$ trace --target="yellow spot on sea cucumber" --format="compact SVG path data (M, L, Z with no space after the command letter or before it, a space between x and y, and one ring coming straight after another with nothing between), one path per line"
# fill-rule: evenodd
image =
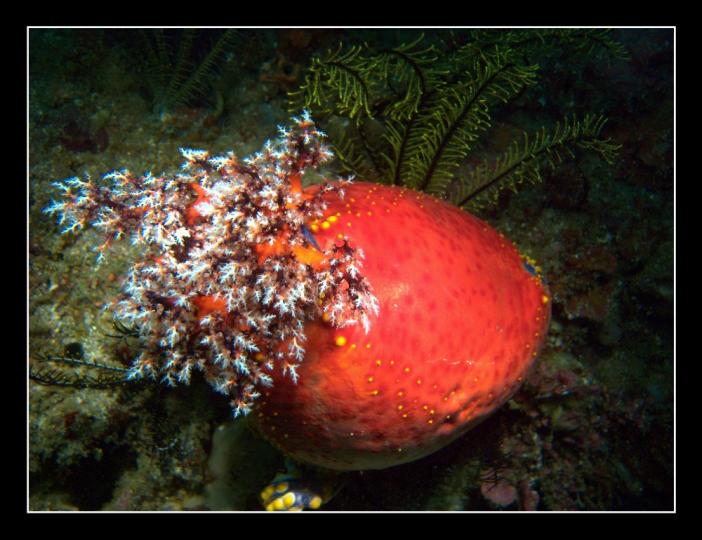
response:
M358 346L354 343L355 344L351 344L350 348L352 349L356 349L357 347Z
M409 373L411 370L411 368L409 367L405 367L404 370L405 373Z
M319 226L317 224L313 224L311 225L310 226L310 230L315 233L319 231Z
M347 340L345 336L338 336L335 340L335 344L340 347L343 347L347 342Z
M376 360L376 362L375 362L377 366L381 366L382 362L381 360Z
M287 508L290 508L295 502L295 494L293 493L288 493L282 497L283 501L283 502Z
M367 349L370 349L371 348L371 344L369 343L365 345L366 350Z
M321 497L317 496L314 496L310 501L308 506L312 509L318 509L321 505L322 501Z
M544 305L548 303L549 301L549 297L545 295L543 295L542 298L542 302Z
M367 379L369 383L372 383L374 381L374 377L370 376L371 377L367 377L369 378Z
M329 229L331 225L328 221L324 221L321 225L321 228L325 230Z
M327 218L327 221L331 223L335 223L337 220L338 219L337 216L333 215Z

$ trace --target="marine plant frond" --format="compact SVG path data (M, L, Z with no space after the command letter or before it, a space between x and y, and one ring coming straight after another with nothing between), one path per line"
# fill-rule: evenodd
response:
M209 85L208 80L211 80L216 74L217 67L221 59L228 48L238 36L237 31L230 29L226 29L209 50L202 60L197 64L195 68L187 71L188 77L184 78L176 90L169 88L169 95L171 95L171 101L175 103L184 103L196 96L200 96L205 93Z
M367 61L361 54L363 47L355 45L345 50L341 43L335 51L328 51L325 57L314 57L304 82L297 91L290 93L293 110L298 111L302 108L313 108L322 112L329 112L334 108L338 114L345 116L358 122L362 117L371 117L370 100L370 84L367 71Z
M420 34L418 38L412 42L389 49L382 49L368 59L368 72L373 75L376 81L384 83L391 90L392 98L381 112L382 116L392 120L407 120L418 111L422 99L430 89L434 89L442 84L442 79L449 72L445 69L437 69L438 53L434 45L424 45L424 35Z
M560 28L543 28L522 30L476 29L470 32L471 43L479 48L497 45L507 46L526 55L549 53L559 54L564 53L574 56L579 56L597 61L604 61L629 60L629 54L625 47L613 37L613 29L599 28L564 29Z
M117 334L103 334L108 337L119 339L124 339L129 337L134 338L139 338L141 335L140 329L136 326L129 326L125 324L118 320L113 320L112 323L113 327Z
M482 208L494 202L501 191L506 188L516 190L517 186L525 182L541 182L544 166L552 171L567 157L574 158L574 150L578 147L596 152L608 163L612 164L621 146L599 136L606 120L602 115L587 115L580 122L574 117L567 117L549 132L543 128L530 137L525 131L522 139L516 139L505 152L493 160L485 160L463 179L451 199L457 206L475 209Z
M171 72L171 76L168 85L164 90L162 96L160 96L164 103L174 103L179 104L183 102L180 90L188 79L188 75L193 71L193 62L191 57L195 33L195 29L184 29L178 42L177 50Z
M408 186L431 193L443 194L454 175L456 169L469 153L478 137L490 126L490 108L500 102L507 102L524 88L534 83L538 66L524 66L514 62L510 50L497 48L489 53L479 54L467 79L444 89L434 97L410 128L412 132L401 134L406 140L405 160L406 166L402 176ZM397 134L391 134L388 139L396 153L396 158L400 159Z
M330 51L325 56L313 58L304 82L297 91L291 93L291 111L306 107L322 112L330 112L353 119L358 125L366 118L380 117L397 120L410 118L418 109L422 96L431 89L441 85L447 71L437 68L438 52L435 47L424 43L424 35L409 43L375 51L366 46L355 45L345 49L341 43L334 52Z
M162 29L156 29L149 33L143 31L139 33L141 44L141 51L143 51L143 61L140 67L145 81L156 99L163 94L169 83L169 75L172 71L172 61L163 31Z
M210 36L194 29L186 29L175 33L171 32L167 33L161 29L141 31L142 47L139 51L145 57L140 60L145 80L152 94L155 109L159 111L169 110L176 106L185 104L196 98L202 97L212 87L212 81L217 74L217 68L225 54L240 34L236 30L228 29L222 32L212 44L206 45L204 54L198 50L197 43Z
M296 110L307 106L314 114L334 116L349 119L340 137L331 136L341 170L371 181L406 186L446 197L449 186L455 186L455 173L490 125L493 109L516 98L528 87L535 83L538 66L530 58L548 59L574 55L590 59L602 54L620 58L626 52L607 29L571 29L489 30L477 29L431 43L421 35L412 41L392 48L373 50L367 46L342 46L320 58L313 59L304 83L297 92L291 94L291 105ZM611 147L595 137L591 142L583 135L577 144L581 146L592 145L592 149L606 157ZM557 145L558 137L553 137L554 146L537 153L545 159L556 159L568 144ZM566 123L569 130L595 131L595 120L586 119L576 127ZM515 160L528 145L515 147L509 157ZM519 170L527 176L528 163L528 159ZM464 186L464 195L469 195L470 186Z
M631 58L625 46L613 38L611 29L599 29L583 29L575 31L571 37L574 48L585 53L591 57L604 60L616 60L627 61Z
M88 360L58 355L41 354L36 356L36 362L30 362L29 371L29 378L38 384L67 387L82 388L108 388L127 383L128 369Z
M414 126L417 116L416 115L405 121L396 121L388 120L386 123L386 131L384 136L390 147L390 151L382 156L388 166L386 178L386 183L392 184L398 186L403 184L403 170L405 165L410 133L414 133Z
M339 173L343 175L355 175L370 179L374 178L378 174L369 163L369 157L364 151L364 146L363 142L358 140L359 138L358 130L351 127L345 132L342 132L336 139L336 141L332 148L339 168Z

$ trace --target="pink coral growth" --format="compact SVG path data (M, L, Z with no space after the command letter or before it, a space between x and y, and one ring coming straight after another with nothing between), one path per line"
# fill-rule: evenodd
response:
M133 176L128 170L115 171L103 176L110 184L72 178L53 184L63 191L63 201L54 201L44 211L58 215L64 233L77 231L90 224L106 233L106 241L97 248L99 262L110 243L129 235L133 243L145 247L144 256L129 269L120 295L110 304L121 323L139 328L143 347L129 370L129 378L158 378L170 385L189 383L193 370L200 370L213 388L230 398L235 417L249 412L262 387L270 386L275 362L296 381L296 368L304 359L305 321L323 316L337 327L360 322L368 331L371 315L377 315L378 303L362 273L362 252L341 241L322 253L305 224L322 217L327 206L323 199L334 194L343 198L346 180L323 184L314 190L301 190L300 179L307 169L316 168L333 156L321 141L324 137L305 111L290 131L279 127L280 138L266 143L260 153L241 161L232 153L215 157L202 150L180 149L185 159L180 173L167 176Z

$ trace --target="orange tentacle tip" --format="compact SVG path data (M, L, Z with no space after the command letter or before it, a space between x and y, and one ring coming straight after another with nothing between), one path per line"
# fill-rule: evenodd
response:
M319 251L314 248L299 246L292 246L292 253L300 263L306 264L315 269L319 269L325 266L328 262L325 256Z
M291 173L288 178L290 184L290 188L293 193L301 194L303 192L301 180L301 177L299 173Z
M288 180L290 184L290 189L293 194L297 194L301 202L303 202L311 199L314 197L314 193L308 192L302 186L302 182L301 177L299 173L292 173L288 176ZM295 208L300 204L292 203L286 204L286 208Z
M193 298L193 303L197 309L196 319L201 319L214 312L217 312L223 315L227 315L226 302L223 298L209 295L204 295Z
M188 184L192 190L197 194L197 198L186 208L186 221L189 226L194 225L201 216L200 212L197 209L197 205L210 200L203 187L195 182Z
M289 232L285 229L276 239L273 244L265 243L256 245L255 249L258 256L258 262L261 266L266 259L272 256L281 255L288 253L292 253L299 262L312 266L315 269L323 268L327 263L327 259L321 252L314 248L301 246L291 246L289 242Z
M266 259L272 256L281 255L287 253L290 248L286 238L282 235L276 239L274 243L270 244L268 243L258 244L254 247L258 256L258 264L262 266Z

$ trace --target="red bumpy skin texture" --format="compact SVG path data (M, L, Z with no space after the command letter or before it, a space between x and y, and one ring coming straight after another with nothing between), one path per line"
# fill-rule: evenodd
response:
M379 317L371 317L371 327L367 335L360 324L338 328L322 321L307 323L306 359L301 363L297 385L276 367L273 387L265 391L253 412L262 433L284 453L300 461L335 470L381 469L421 458L450 443L502 405L517 390L542 346L550 318L550 296L542 281L526 269L522 257L510 241L475 216L434 198L406 189L356 182L346 189L346 198L330 197L325 221L309 224L322 251L346 236L351 246L364 250L362 273L369 279L380 306Z

